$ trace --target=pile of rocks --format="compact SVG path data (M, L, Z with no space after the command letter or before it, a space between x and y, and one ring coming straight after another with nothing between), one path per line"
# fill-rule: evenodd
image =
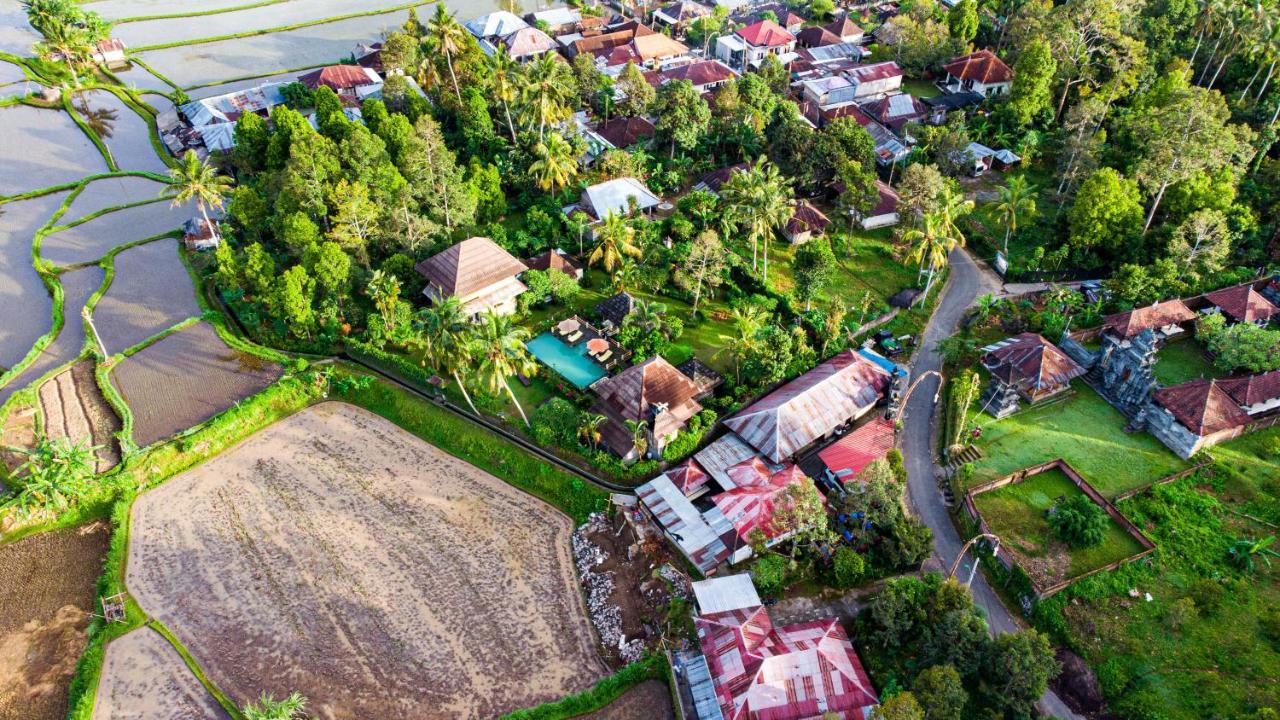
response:
M609 523L602 513L590 515L587 522L576 530L571 537L572 552L586 595L588 612L604 646L616 649L624 662L636 661L643 655L644 645L640 638L628 642L622 631L621 609L608 601L614 590L613 572L596 572L595 568L607 559L607 553L587 537L592 532L609 531Z

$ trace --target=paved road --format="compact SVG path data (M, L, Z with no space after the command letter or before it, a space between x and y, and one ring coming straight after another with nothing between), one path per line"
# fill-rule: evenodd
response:
M921 520L933 530L936 554L925 566L945 571L960 550L962 542L950 518L937 485L936 473L940 472L934 461L933 421L937 418L933 402L938 383L936 376L925 379L912 394L905 409L901 444L909 477L908 490L912 507ZM1000 280L989 270L978 266L963 249L956 249L950 256L951 273L936 310L926 328L919 351L912 364L912 381L930 371L939 371L943 362L936 350L937 344L954 332L964 312L980 294L999 292ZM1023 626L1005 607L980 572L975 577L971 588L976 604L983 608L994 633L1005 633L1019 630ZM1058 718L1079 718L1050 690L1040 702L1041 711ZM958 574L965 577L967 562Z

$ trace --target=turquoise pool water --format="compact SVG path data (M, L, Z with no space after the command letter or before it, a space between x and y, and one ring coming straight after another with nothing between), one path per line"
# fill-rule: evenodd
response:
M549 332L545 332L528 342L526 347L537 359L558 373L580 389L584 389L607 374L605 370L586 355L586 342L581 342L574 346L568 345Z

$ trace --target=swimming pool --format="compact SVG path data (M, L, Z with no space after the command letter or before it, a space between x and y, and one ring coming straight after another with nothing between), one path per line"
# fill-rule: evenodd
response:
M569 345L549 332L544 332L527 343L526 347L537 359L565 378L580 389L584 389L606 375L606 371L586 355L586 342L581 342L574 346Z

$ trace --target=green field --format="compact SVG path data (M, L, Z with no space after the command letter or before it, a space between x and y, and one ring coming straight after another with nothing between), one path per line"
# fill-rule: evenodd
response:
M1154 374L1157 381L1166 386L1175 385L1202 378L1216 378L1224 375L1208 361L1200 344L1191 339L1185 339L1171 343L1159 350L1154 368Z
M1124 417L1082 381L1075 381L1071 399L1039 408L1025 410L999 421L975 410L975 424L983 430L977 444L984 456L974 464L969 486L997 479L1018 470L1058 458L1064 459L1105 497L1112 497L1184 469L1189 466L1152 436L1144 432L1126 433Z
M852 233L842 228L832 233L831 241L838 265L838 270L823 292L814 300L814 307L821 307L828 304L839 304L847 308L858 302L868 290L872 295L872 313L890 297L905 288L916 286L917 269L893 257L892 229L880 229L869 232L858 230ZM793 290L795 283L791 268L796 248L782 241L770 245L770 284L776 291L787 292Z
M1144 547L1117 523L1109 517L1104 540L1100 545L1088 548L1070 548L1058 541L1044 514L1061 499L1083 494L1062 471L1056 468L1033 476L1024 481L978 495L973 500L992 532L1011 550L1034 565L1045 567L1045 572L1038 574L1028 571L1032 577L1050 584L1083 574L1141 552ZM1060 562L1064 552L1069 563Z

